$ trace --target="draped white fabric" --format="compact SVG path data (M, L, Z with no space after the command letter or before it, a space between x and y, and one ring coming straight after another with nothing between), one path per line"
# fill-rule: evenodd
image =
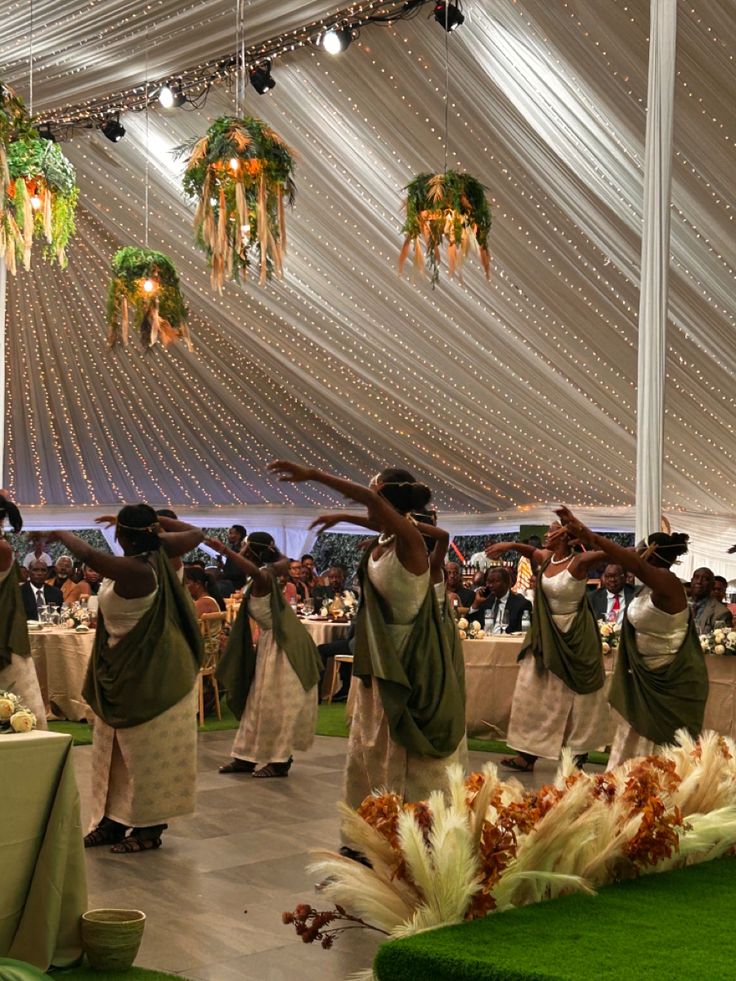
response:
M273 456L295 456L364 480L386 463L407 465L432 486L444 518L479 515L479 530L536 512L548 517L555 501L616 515L617 527L632 527L635 483L636 357L649 12L647 0L499 0L468 3L466 24L451 36L450 167L468 170L487 184L494 208L492 283L468 265L464 284L443 277L438 288L394 272L401 241L401 188L419 171L443 167L444 31L423 16L388 28L367 28L339 59L305 47L273 65L277 88L266 99L249 92L247 110L263 116L299 153L297 205L287 219L290 239L284 280L211 292L203 258L191 245L191 206L182 198L169 148L204 131L210 120L233 107L226 88L214 90L203 112L151 113L151 244L175 259L191 306L195 353L105 349L104 307L110 257L118 246L142 241L145 126L142 115L125 115L126 138L114 146L92 131L64 145L78 172L82 193L79 229L65 274L36 258L32 277L21 273L9 283L6 482L35 521L47 507L143 499L216 515L240 508L289 519L331 505L335 499L314 486L277 484L264 473ZM736 505L732 452L735 394L733 218L736 109L731 93L736 24L716 0L680 2L673 162L671 262L662 505L675 528L698 533L697 552L724 563ZM143 36L138 4L96 0L101 37L92 38L87 4L77 0L57 6L38 0L50 26L37 32L37 105L58 105L142 78ZM152 36L151 75L219 53L225 43L229 5L162 2L167 28ZM0 15L12 28L0 44L0 74L23 90L25 46L20 8L0 1ZM308 6L308 19L338 4L251 3L263 38L276 23Z
M659 528L662 494L662 470L664 426L667 312L670 247L670 210L677 17L677 0L651 0L648 86L644 173L644 217L642 238L638 344L636 535L638 541Z

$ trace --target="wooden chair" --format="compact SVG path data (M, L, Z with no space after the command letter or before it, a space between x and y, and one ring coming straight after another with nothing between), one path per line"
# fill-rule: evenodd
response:
M335 689L339 674L339 665L342 663L348 663L352 665L354 660L354 656L350 654L339 654L332 657L332 669L329 686L329 691L327 695L327 704L331 704L335 693Z
M215 674L220 654L220 647L223 628L227 620L227 612L206 613L200 616L199 623L205 649L206 657L205 663L200 669L198 677L198 718L200 727L204 725L204 679L209 677L213 690L217 719L222 720L218 686Z

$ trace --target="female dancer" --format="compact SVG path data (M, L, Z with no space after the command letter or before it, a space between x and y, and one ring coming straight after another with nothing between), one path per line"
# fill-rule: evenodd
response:
M229 706L241 720L229 762L218 769L222 773L249 773L258 778L286 777L293 761L292 751L307 751L313 744L318 701L316 689L320 677L321 663L316 647L308 633L285 600L277 579L288 567L288 560L280 555L271 536L264 532L253 532L246 537L243 552L239 554L214 538L206 539L206 544L226 558L233 568L248 578L238 616L231 632L226 651L218 667L217 676L227 690ZM254 651L249 617L253 618L260 629L257 644Z
M410 801L426 800L432 790L446 787L446 767L463 753L465 729L463 665L454 657L432 588L427 549L420 530L406 516L427 506L432 493L405 470L385 469L372 482L370 488L296 463L276 461L268 467L285 481L317 481L366 506L370 524L381 532L373 548L367 549L360 566L361 601L356 621L352 693L356 701L349 739L344 798L354 808L376 788L386 787Z
M203 654L194 610L168 560L185 554L204 540L200 530L157 514L149 506L142 504L123 507L116 517L116 538L125 553L121 557L99 552L67 530L53 533L76 557L105 577L99 591L99 612L95 644L82 694L95 713L92 772L94 828L85 836L85 847L112 845L112 852L129 853L158 848L169 818L194 812L196 764L196 681Z
M0 690L6 690L17 696L23 705L36 715L36 728L47 729L46 714L35 668L30 652L27 623L19 587L20 574L11 546L2 536L2 526L7 518L15 534L21 531L23 523L19 509L5 496L0 493Z
M655 533L648 537L648 547L640 553L624 548L587 528L565 507L557 512L570 536L604 552L610 562L620 564L645 585L627 605L609 697L611 704L623 718L617 728L609 761L609 770L632 757L655 754L660 745L672 743L677 729L686 728L694 738L700 734L708 692L708 675L682 583L671 571L671 566L687 549L688 535Z
M569 746L579 767L583 765L589 751L609 743L612 725L604 686L605 676L599 631L591 608L586 599L587 573L606 557L602 551L577 554L572 551L570 534L556 521L545 535L542 549L520 543L500 543L487 547L488 558L496 558L512 548L539 564L530 640L521 655L522 661L514 694L507 742L518 754L501 761L504 767L531 773L538 757L557 760L563 745Z

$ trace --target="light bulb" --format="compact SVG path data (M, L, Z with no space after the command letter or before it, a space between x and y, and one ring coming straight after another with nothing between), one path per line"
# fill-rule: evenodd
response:
M30 199L30 203L33 210L39 210L42 205L42 200L38 195L34 194Z
M158 98L161 106L168 109L173 107L174 103L174 93L168 85L163 85L159 92Z
M239 162L237 158L234 157L230 159L229 164L230 168L234 171L237 171L239 166Z
M144 292L149 293L153 292L155 288L155 284L153 280L147 278L143 283L143 288Z
M209 197L209 203L212 208L213 206L213 208L217 206L218 202L217 198L213 197Z

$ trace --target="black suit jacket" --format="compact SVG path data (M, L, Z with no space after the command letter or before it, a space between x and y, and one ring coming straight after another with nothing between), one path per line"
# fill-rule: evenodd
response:
M38 620L38 611L36 601L36 592L30 582L24 582L20 588L27 620ZM60 606L63 602L63 596L61 590L53 586L43 585L45 603L56 606Z
M525 610L529 612L530 618L532 614L532 604L524 597L510 591L506 604L506 612L508 616L508 625L506 629L506 633L516 633L522 630L522 617ZM468 612L467 617L469 621L477 621L483 626L486 610L492 610L496 599L492 594L483 604L476 609Z
M608 596L606 588L600 588L589 595L589 601L597 620L605 620L607 616ZM623 596L624 606L628 606L637 591L636 587L626 584L623 588L622 592Z

